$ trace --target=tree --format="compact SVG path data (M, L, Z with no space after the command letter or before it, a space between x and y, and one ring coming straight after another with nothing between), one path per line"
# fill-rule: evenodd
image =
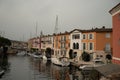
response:
M11 41L9 39L2 37L0 37L0 46L10 46L11 45Z
M45 50L46 56L47 58L51 58L52 50L51 48L46 48L46 52Z
M109 54L106 55L107 63L111 63L112 58L113 57Z
M90 54L88 54L88 53L84 51L82 54L82 60L86 61L90 61Z
M73 59L74 58L73 54L73 50L71 48L69 51L69 55L70 59Z
M0 54L0 65L2 69L7 69L8 63L8 58L7 55L8 57L7 53L8 47L6 47L11 45L11 41L9 39L2 37L0 37L0 47L2 50ZM1 48L2 45L3 48Z
M112 58L113 57L109 54L107 54L106 57L106 59L111 60Z

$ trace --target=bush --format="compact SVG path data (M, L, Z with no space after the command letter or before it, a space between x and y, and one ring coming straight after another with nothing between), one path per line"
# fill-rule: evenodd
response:
M71 48L69 51L69 55L70 59L73 59L74 58L73 54L73 50Z
M88 54L88 53L84 51L82 54L82 60L86 61L90 61L90 54Z
M46 57L49 58L51 58L52 53L52 49L50 48L46 48L45 53L46 53Z

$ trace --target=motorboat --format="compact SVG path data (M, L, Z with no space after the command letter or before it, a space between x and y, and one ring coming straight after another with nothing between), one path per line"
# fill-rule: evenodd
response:
M22 56L26 55L26 52L24 51L19 52L17 54L18 56Z
M42 54L40 53L36 53L38 52L34 53L31 55L35 58L42 58Z
M69 58L63 57L59 58L53 57L55 58L51 58L51 62L56 65L61 66L69 66L70 64L69 60L67 59Z
M99 61L98 59L96 60L97 59L93 60L93 64L82 64L79 66L79 70L80 68L81 70L85 68L91 68L98 67L106 64L100 59Z
M44 54L42 57L43 60L47 60L47 58Z

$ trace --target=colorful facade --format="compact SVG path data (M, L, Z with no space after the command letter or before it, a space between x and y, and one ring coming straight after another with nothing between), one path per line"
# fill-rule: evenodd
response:
M113 62L117 64L120 64L120 3L114 7L109 11L112 16L113 30Z
M70 45L71 43L70 48L71 49L73 50L73 56L77 56L77 60L79 60L80 55L81 57L82 51L82 31L83 30L75 29L74 30L70 32Z
M54 41L53 39L54 47L54 56L59 57L64 57L62 56L69 57L68 52L69 54L70 45L70 41L69 34L70 36L69 32L65 32L65 33L54 34Z
M45 35L47 36L42 36L41 39L41 50L45 51L47 47L48 48L54 49L53 48L53 35Z
M38 36L37 38L32 38L31 40L33 50L34 49L40 50L40 38Z
M85 51L89 53L94 53L93 59L99 57L104 58L105 60L105 55L108 54L110 54L111 56L112 52L112 29L110 28L105 28L104 26L101 28L97 28L89 30L83 30L82 33L82 51Z
M100 57L105 58L106 53L107 54L111 54L112 52L112 29L110 28L106 28L103 26L102 28L98 28L87 30L85 30L75 29L70 32L59 33L59 34L48 35L44 36L46 35L41 36L40 41L38 45L40 46L39 48L44 51L48 48L50 48L54 50L53 55L51 56L57 57L61 57L66 56L64 57L69 57L69 51L72 50L72 56L73 56L78 60L82 59L81 58L81 55L83 51L85 51L89 53L96 54L93 56L92 54L93 58ZM32 48L35 48L35 41L36 41L35 38L31 40L34 45L32 45Z

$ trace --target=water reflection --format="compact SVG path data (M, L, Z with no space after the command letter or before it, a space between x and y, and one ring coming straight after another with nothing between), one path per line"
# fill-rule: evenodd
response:
M11 71L7 72L3 78L3 80L82 80L82 76L81 73L78 69L73 66L67 67L60 67L53 64L49 61L45 61L41 59L36 59L31 57L25 56L26 57L20 56L22 57L14 56L13 58L13 56L9 58L10 64L11 62L10 70Z
M81 73L77 68L73 66L67 67L60 67L53 64L49 61L45 61L38 59L40 60L33 59L35 60L30 61L34 63L34 65L35 69L33 70L38 70L39 72L40 73L45 74L47 78L50 78L52 80L82 80L82 76Z

